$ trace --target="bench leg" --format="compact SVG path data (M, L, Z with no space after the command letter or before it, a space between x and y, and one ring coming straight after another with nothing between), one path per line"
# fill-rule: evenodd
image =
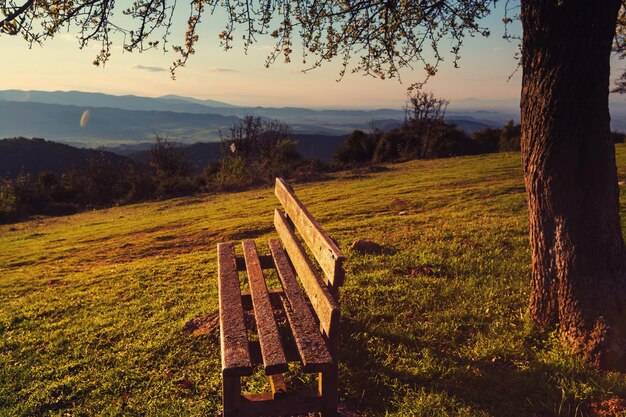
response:
M337 416L338 398L338 370L336 361L329 369L318 374L318 386L319 392L322 397L322 408L321 417L333 417Z
M223 417L238 417L242 415L241 410L241 382L239 376L226 376L222 375L222 395Z

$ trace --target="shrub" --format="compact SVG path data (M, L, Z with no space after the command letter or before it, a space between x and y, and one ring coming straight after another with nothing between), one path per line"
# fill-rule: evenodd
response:
M399 159L401 147L404 140L404 133L402 129L394 129L381 135L380 136L376 144L373 159L375 163L394 161Z
M301 158L295 149L296 142L288 138L283 138L274 143L272 147L272 155L262 156L259 161L255 164L258 178L271 185L276 177L290 177Z
M432 137L430 146L425 155L426 158L439 158L464 155L473 154L477 153L472 142L462 130L451 124L441 123L431 133Z
M499 148L499 144L502 133L502 129L486 127L475 132L471 134L470 138L475 146L476 152L479 153L491 153L498 152Z
M215 187L220 190L227 190L246 188L254 183L254 178L246 160L243 156L236 155L222 157L219 169L214 178Z
M157 198L161 198L178 197L192 194L198 191L199 188L196 182L192 178L184 176L173 176L171 177L163 177L158 181L155 192Z
M155 170L157 177L182 177L188 175L190 168L189 164L182 149L177 147L165 137L156 134L154 142L150 150L149 157L149 165Z
M513 120L509 120L506 125L502 129L501 134L499 142L499 151L502 152L520 151L521 125L519 124L516 125Z
M16 197L13 186L12 181L8 180L0 179L0 223L6 223L12 220L16 217L17 211Z
M302 159L295 149L296 142L291 139L291 129L285 124L276 120L265 120L259 117L246 116L231 127L230 136L221 138L222 148L222 154L219 165L211 165L204 170L205 188L212 183L219 189L238 189L261 183L272 183L276 176L289 176ZM214 175L213 181L207 177Z
M318 159L305 159L296 167L292 177L300 181L313 181L321 179L323 177L323 173L330 170L329 166Z
M343 145L337 150L333 156L334 161L338 164L343 166L347 166L363 164L369 162L373 159L376 148L376 142L373 135L368 135L360 130L355 130L345 139Z

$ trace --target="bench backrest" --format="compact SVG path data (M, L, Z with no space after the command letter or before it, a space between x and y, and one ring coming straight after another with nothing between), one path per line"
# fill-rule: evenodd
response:
M284 208L284 213L275 209L274 224L284 246L299 277L303 287L320 322L320 329L334 346L338 331L339 318L338 289L343 283L345 276L343 265L345 258L336 244L321 227L283 179L276 178L275 194ZM306 244L324 275L323 279L297 236L296 231Z

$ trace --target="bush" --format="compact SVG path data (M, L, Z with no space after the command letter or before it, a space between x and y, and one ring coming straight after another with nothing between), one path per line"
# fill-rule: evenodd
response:
M0 223L6 223L13 220L17 214L17 209L16 198L13 186L12 181L0 179Z
M476 152L479 153L491 153L498 152L499 148L499 144L502 133L502 129L487 127L476 131L472 134L470 138L475 146Z
M173 176L171 177L163 177L158 181L155 192L156 198L162 198L179 197L192 194L198 191L199 189L198 185L194 179L184 176Z
M302 161L296 168L292 176L299 181L314 181L323 178L323 173L330 170L329 166L318 159L308 159Z
M404 141L404 133L402 129L394 129L381 135L377 141L374 153L373 160L376 163L388 162L398 160L400 157L400 153L401 147Z
M190 170L190 166L182 149L176 147L173 143L168 141L166 138L156 134L154 143L150 150L149 156L150 158L150 166L155 170L157 177L182 177L187 176Z
M291 139L291 129L285 124L276 120L265 120L259 117L246 116L231 127L231 133L229 137L222 137L222 154L219 164L211 164L204 170L203 175L206 189L212 184L218 189L239 189L258 184L266 183L271 184L277 176L289 177L300 163L302 159L295 149L296 142Z
M499 144L499 152L505 152L520 151L521 125L519 124L516 125L512 119L502 128Z
M451 124L441 123L431 133L432 137L430 146L425 155L426 158L440 158L472 154L476 154L475 146L463 131Z
M226 156L221 159L219 169L214 178L215 187L219 190L226 190L241 189L250 186L254 183L254 178L246 160L243 156L237 155L233 155L231 156Z
M360 130L355 130L345 139L343 145L337 150L333 156L333 158L337 164L344 166L349 166L363 164L372 161L376 148L376 141L373 135L368 135Z
M30 175L20 174L15 180L3 180L0 184L0 218L3 222L15 220L23 217L27 215L39 214L44 212L49 203L49 197L41 189L38 184L31 181Z
M261 157L259 161L253 165L253 170L256 171L258 178L269 184L273 184L275 177L290 177L301 159L300 155L296 152L295 148L296 142L288 138L280 139L273 145L271 155Z

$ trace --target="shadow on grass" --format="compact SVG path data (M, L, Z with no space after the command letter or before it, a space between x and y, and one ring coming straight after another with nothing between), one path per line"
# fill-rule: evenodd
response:
M575 389L566 385L575 381L577 375L565 375L567 371L558 366L535 361L503 360L498 359L471 361L460 357L434 341L420 342L406 335L392 335L374 331L355 321L346 318L342 324L343 336L340 354L340 384L342 398L350 408L366 415L382 415L395 412L402 414L410 410L428 410L427 415L488 415L496 417L518 417L583 416L588 415L589 404L574 393ZM417 352L425 349L436 355L437 366L420 368L418 363L410 367L398 365L398 361L388 360L388 351L402 345L409 346ZM435 407L419 405L420 401L435 403ZM366 335L357 338L348 335Z

